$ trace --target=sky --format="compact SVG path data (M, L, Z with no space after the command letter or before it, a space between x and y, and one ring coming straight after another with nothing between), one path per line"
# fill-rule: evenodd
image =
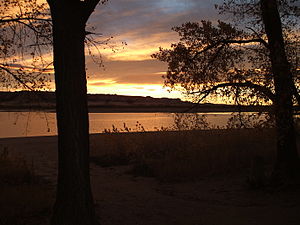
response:
M178 41L178 34L170 29L185 22L192 21L210 20L215 21L220 17L214 8L214 4L220 3L220 0L114 0L110 0L104 5L98 5L88 22L87 30L92 30L91 27L96 27L95 33L102 34L102 37L98 37L99 40L104 40L109 37L113 37L109 42L108 46L104 45L100 46L104 69L94 63L91 57L87 57L88 93L98 93L128 95L160 97L177 98L183 98L179 91L175 91L169 92L163 85L162 75L166 72L167 68L166 64L151 58L151 54L157 52L160 47L169 48L171 44ZM113 47L114 51L110 48Z

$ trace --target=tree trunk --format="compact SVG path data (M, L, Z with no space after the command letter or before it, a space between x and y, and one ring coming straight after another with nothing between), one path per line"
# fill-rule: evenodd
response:
M287 179L299 177L300 171L300 163L296 143L293 119L293 105L292 101L293 89L293 84L292 75L285 51L284 39L283 38L281 23L276 0L261 0L261 7L262 17L268 39L272 69L274 77L275 93L275 113L277 133L277 157L273 177L276 180L283 181Z
M80 6L81 1L75 2L68 4L61 1L56 1L60 3L50 4L53 27L54 61L56 92L56 105L58 136L58 175L56 200L53 215L51 221L51 225L93 225L97 224L90 185L89 164L89 133L86 78L84 46L86 17L83 16L83 11Z

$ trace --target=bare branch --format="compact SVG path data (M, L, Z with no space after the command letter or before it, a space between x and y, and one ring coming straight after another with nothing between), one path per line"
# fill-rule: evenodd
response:
M200 51L197 52L193 58L195 58L199 55L205 52L218 46L222 44L243 44L256 43L260 43L267 47L268 47L268 45L263 39L259 38L255 39L243 40L222 40L218 41L215 43L211 45L209 45Z
M255 43L260 43L265 44L265 41L260 38L256 38L258 39L241 40L225 40L221 41L221 43L230 44L240 44Z
M42 33L34 28L36 27L29 25L31 24L24 23L24 22L20 20L21 21L16 21L19 23L25 26L33 31L37 34L41 34Z
M7 68L4 66L0 65L0 69L5 71L12 76L12 77L26 88L30 90L30 91L34 91L34 89L29 86L17 76Z
M52 20L50 19L41 18L31 17L28 17L24 18L18 18L4 19L0 19L0 23L5 23L16 22L32 20L37 21L52 22Z
M295 85L294 83L292 88L294 89L292 91L295 98L296 98L298 105L300 105L300 96L298 91Z
M196 92L192 92L191 94L195 94L197 93L201 95L204 95L200 98L199 102L200 102L204 99L210 94L220 88L229 87L244 87L254 89L254 90L263 94L267 97L272 101L274 102L275 100L275 95L267 88L263 86L256 84L253 83L249 81L246 82L238 83L233 82L225 83L218 84L209 89Z
M252 31L258 38L258 39L262 40L261 41L265 46L265 47L269 48L269 44L263 39L262 39L258 33L252 28L250 27L245 27L248 29Z

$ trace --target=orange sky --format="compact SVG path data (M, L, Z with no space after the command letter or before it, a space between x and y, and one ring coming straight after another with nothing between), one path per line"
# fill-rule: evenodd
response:
M183 98L179 91L175 91L169 92L167 88L163 88L163 82L162 75L167 71L167 65L157 60L151 59L151 54L157 52L160 47L169 48L171 44L178 41L177 33L171 30L172 27L178 26L187 21L215 20L218 16L213 6L221 0L117 0L110 0L104 5L99 4L89 20L87 27L87 31L103 34L97 37L99 41L104 40L112 36L113 37L108 46L103 45L99 46L103 62L104 68L100 67L94 63L90 56L86 56L88 83L88 93L97 93L144 96L176 98ZM14 62L11 66L25 65L30 71L33 58L25 56L20 62ZM43 56L47 62L52 62L52 56L51 51ZM54 83L50 83L50 87L54 91ZM114 52L110 47L114 46ZM96 30L90 29L95 26ZM121 44L126 42L126 46ZM95 49L91 49L96 53ZM42 2L46 0L39 0Z
M100 68L87 56L88 90L91 93L101 93L148 96L157 97L182 98L183 96L177 91L168 92L163 86L163 80L161 76L166 72L167 65L151 58L151 54L157 52L160 46L166 48L170 47L170 44L178 41L178 36L171 28L188 21L199 21L203 19L215 20L217 13L214 9L214 5L221 0L212 1L207 0L119 0L110 0L106 5L99 5L90 19L87 30L92 26L97 27L96 31L103 34L102 40L113 35L111 45L117 45L117 51L113 52L109 47L104 49L100 47L104 64L104 69ZM122 46L121 42L126 42L127 45Z

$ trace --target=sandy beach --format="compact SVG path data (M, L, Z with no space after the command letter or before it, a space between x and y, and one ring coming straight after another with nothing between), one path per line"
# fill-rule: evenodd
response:
M131 165L108 166L102 167L91 161L91 179L97 214L102 225L232 225L295 225L300 223L300 195L299 190L251 190L246 186L247 169L223 174L201 177L194 181L176 182L164 182L153 177L135 176L129 173ZM0 146L7 146L10 156L22 158L33 165L34 170L37 175L42 176L49 181L51 186L55 188L57 169L57 137L46 137L12 138L0 139ZM91 135L91 156L96 157L109 150L111 142L115 141L114 137L126 140L130 146L129 137L137 134L102 134L100 135ZM197 134L200 138L207 140L207 145L213 145L212 133L219 139L227 135L240 135L239 139L244 138L251 142L247 143L243 142L245 146L252 144L248 131L240 131L229 134L224 131L204 131ZM257 141L260 145L272 143L272 135ZM148 134L140 134L156 140L163 135L156 132Z

